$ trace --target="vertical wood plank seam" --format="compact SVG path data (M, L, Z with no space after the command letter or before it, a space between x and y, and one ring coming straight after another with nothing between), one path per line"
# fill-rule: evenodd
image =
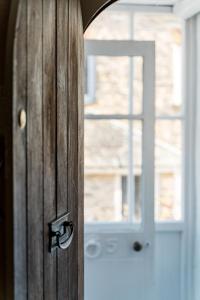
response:
M44 105L44 2L45 1L41 0L42 2L42 44L42 86L42 153L43 160L42 169L42 186L43 184L42 191L42 198L43 202L42 205L43 213L42 211L43 230L43 300L45 299L45 258L44 260L45 252L45 234L44 223L45 219L44 214L44 176L45 172L44 170L45 166L44 159L45 152L44 145Z
M79 275L78 262L79 251L78 250L79 233L78 224L79 215L78 211L79 199L79 173L79 141L80 143L79 137L80 139L79 132L79 84L80 86L79 77L79 53L80 55L79 46L80 46L79 43L80 36L78 35L79 31L79 23L80 21L78 17L78 8L79 10L78 4L79 0L76 0L76 6L75 4L76 11L76 15L75 21L77 28L77 33L78 37L76 37L75 45L76 49L77 60L76 67L77 85L76 104L76 115L77 113L76 119L77 125L76 123L77 134L76 132L77 138L76 148L77 154L77 163L76 168L77 168L76 172L77 176L77 186L76 188L77 192L74 210L76 211L76 221L77 231L76 250L77 255L76 260L76 274L77 272L76 278L77 282L76 283L77 288L79 289L78 282ZM77 300L78 300L78 292L77 294Z
M69 81L70 79L70 38L70 0L68 0L68 26L67 30L68 34L68 43L67 64L69 64L65 67L67 67L67 116L68 114L67 119L67 169L68 167L67 174L67 209L69 213L69 177L69 135L69 114L70 89ZM70 295L70 290L69 292L70 286L70 275L68 271L67 285L68 283L68 295ZM70 256L68 253L67 260L67 266L69 269L70 261ZM72 300L70 299L69 299L67 300ZM74 221L73 219L72 221ZM69 254L69 251L68 252Z
M77 49L77 67L76 65L77 71L77 97L77 106L76 104L77 110L77 125L76 123L77 129L77 146L76 144L77 150L76 148L77 154L77 195L76 204L75 208L77 212L77 237L76 246L77 258L76 265L77 271L76 269L77 274L76 279L77 280L76 284L78 291L79 289L79 213L78 209L79 203L79 192L80 194L79 185L79 144L80 140L79 131L79 90L80 86L79 77L79 71L80 49L80 45L79 26L80 22L79 17L79 0L77 0L76 3L76 13L77 33L76 45ZM77 294L77 300L78 300L78 292Z
M42 214L43 230L42 235L43 233L43 252L42 250L43 255L42 259L43 267L43 272L42 276L43 280L43 300L45 299L45 264L44 253L45 249L44 245L45 241L44 220L44 83L44 39L44 0L41 0L41 6L42 10L41 15L42 21L41 19L42 27L42 37L41 35L42 43L41 48L42 68L42 92L42 106L41 110L42 118L42 125L41 123L42 129L42 155L43 159L42 164L42 201L43 201L42 206Z
M28 141L28 212L28 257L28 278L29 288L28 299L43 299L43 258L43 226L42 222L43 216L42 208L43 194L43 178L42 180L43 172L42 152L43 148L42 132L43 128L42 109L42 49L42 0L34 1L30 0L27 7L29 12L27 13L28 19L28 32L27 36L28 40L28 113L29 120ZM36 183L34 187L34 182Z
M56 151L55 149L56 143L56 85L55 79L56 72L55 49L56 45L55 40L56 38L55 33L56 25L55 20L56 6L55 8L56 0L46 1L43 0L43 120L44 124L43 128L44 134L43 140L44 146L43 144L44 178L44 205L43 209L44 213L44 222L43 220L44 235L44 289L43 293L46 300L57 300L56 287L57 278L56 263L56 251L52 253L48 253L48 239L49 231L48 224L56 218L56 203L55 190L56 162L55 157Z
M78 290L78 300L83 300L84 296L84 120L83 113L84 115L83 96L83 75L84 77L83 70L84 55L83 40L83 23L81 11L81 5L80 0L78 2L78 7L77 14L79 35L78 54L78 77L79 81L78 90L78 126L77 124L78 132L78 204L77 208L78 212L78 230L79 234L78 243L78 251L77 249L78 255L78 266L77 264L78 272L78 284L77 282Z
M80 38L79 35L75 42L77 59L76 69L77 77L77 85L76 104L76 113L77 115L76 120L77 134L76 132L77 138L76 148L77 156L77 166L76 164L77 171L76 169L77 177L77 188L76 186L77 192L75 206L76 216L77 214L76 221L77 231L76 250L77 255L76 260L76 274L77 272L76 279L76 285L78 289L78 278L79 274L78 269L78 254L79 256L78 249L78 237L79 239L78 220L79 216L78 211L78 205L79 193L78 189L79 185L78 180L78 175L79 169L78 171L79 159L79 155L78 157L79 151L78 152L79 146L79 126L78 128L79 122L79 113L78 115L79 105L78 101L79 95L78 91L79 85L80 83L78 79L79 65L79 46L78 39ZM76 15L77 32L78 30L79 23L78 14L78 1L80 0L76 0ZM78 294L77 296L77 300L78 300Z
M78 288L78 297L77 295L78 300L83 300L84 288L84 278L83 274L84 268L83 263L84 265L84 237L83 233L84 227L84 218L83 214L84 202L84 196L83 191L84 187L83 176L84 161L83 160L84 150L83 145L84 147L84 133L83 110L83 103L82 99L83 95L83 49L83 28L82 30L83 25L81 11L81 5L79 0L78 3L77 13L78 27L79 36L78 47L78 109L77 127L78 133L78 146L77 150L78 156L78 197L77 201L78 201L77 205L78 215L77 223L79 236L77 245L78 249L77 250L78 256L77 260L78 276L77 280L78 280L77 284Z
M58 139L58 133L57 135L58 126L58 120L57 122L58 110L57 106L58 100L58 78L57 74L58 70L58 5L57 0L55 0L55 11L56 9L55 16L55 86L55 98L56 96L55 103L55 128L56 126L55 135L55 183L56 211L56 219L58 216L58 192L58 188L57 184L58 180L58 163L57 165L58 159L57 151L58 147L57 143ZM56 300L58 300L58 251L56 248Z
M79 56L80 54L79 45L80 47L79 42L80 37L78 35L77 48L77 77L78 81L77 96L77 135L78 139L77 144L77 159L78 157L77 166L77 177L78 175L77 182L77 187L78 191L77 196L77 203L76 207L77 211L77 231L79 235L79 214L78 210L79 200L79 192L80 194L79 187L79 146L79 141L80 143L79 136L79 108L80 110L79 103L79 90L80 86L79 77L79 61L80 57ZM79 237L77 237L77 279L77 283L76 283L78 290L79 288L79 247ZM77 8L76 13L77 13L76 17L77 21L77 28L79 34L79 21L80 23L79 16L79 0L77 2ZM78 296L77 297L78 299Z
M27 126L28 128L28 124L27 122L26 133L26 245L28 250L28 155L27 151L28 147L28 131ZM28 109L28 5L27 1L29 0L25 0L26 10L26 22L25 27L26 25L26 37L25 35L26 41L26 113ZM28 300L28 273L29 275L28 268L28 252L26 252L26 265L27 271L26 269L27 291L27 300Z
M70 12L69 14L70 6L70 0L68 0L68 29L67 27L68 33L68 51L67 56L68 56L67 60L67 64L69 64L65 67L67 67L67 113L69 117L69 103L70 92L69 88L70 72L71 71L69 65L70 67L70 30L69 32L70 24ZM68 175L68 179L69 177L69 118L68 116L67 118L67 142L68 140L67 147L67 159ZM67 209L69 209L69 197L68 199L69 193L69 179L67 183L68 187L67 192L68 193L67 198Z
M27 121L26 134L26 247L28 250L28 151L28 123ZM26 41L26 100L26 112L28 112L28 0L24 0L26 1ZM27 268L26 272L27 272L26 276L27 284L27 300L29 299L29 278L28 274L29 274L28 255L28 251L27 249L26 256L26 262Z

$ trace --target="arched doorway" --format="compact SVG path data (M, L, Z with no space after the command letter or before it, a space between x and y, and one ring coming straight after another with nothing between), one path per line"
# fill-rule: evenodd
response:
M80 65L82 56L81 45L83 29L80 22L81 12L78 0L60 1L28 1L12 1L12 7L8 7L9 1L1 1L2 6L6 9L3 22L5 26L9 8L11 14L8 32L8 46L5 57L1 50L2 66L6 60L7 86L1 84L0 135L1 156L0 163L1 184L5 189L1 189L1 199L7 200L1 203L1 217L0 222L1 240L0 261L3 266L0 270L0 299L52 299L83 299L83 275L82 206L81 195L82 187L81 170L83 161L82 130L81 93L80 84L82 78ZM67 252L58 251L48 254L49 238L48 223L70 209L72 213L76 228L72 249ZM196 52L192 45L195 40L194 34L197 19L188 21L187 34L190 38L187 47L192 59L192 64L188 66L187 84L193 91L187 94L193 100L196 96L195 84L197 71L196 64ZM82 11L85 17L85 28L94 16L113 1L82 1ZM193 127L188 130L191 137L187 150L193 143ZM193 246L192 231L189 229L190 237L190 245ZM190 165L192 159L190 155L186 164ZM190 110L194 110L195 105L186 107ZM191 191L187 191L187 196L191 199ZM189 173L193 173L194 169L189 166ZM188 261L192 261L192 252L187 252L191 255ZM191 281L191 271L187 275ZM68 134L66 141L66 130Z

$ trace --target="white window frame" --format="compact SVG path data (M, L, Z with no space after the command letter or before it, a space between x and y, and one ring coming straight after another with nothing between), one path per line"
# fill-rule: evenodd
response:
M142 190L142 205L141 209L142 219L142 228L139 224L138 229L143 230L145 226L146 231L151 230L154 222L154 205L150 200L154 201L153 195L154 193L154 160L153 162L154 154L154 88L155 80L154 76L155 72L155 53L154 51L155 47L154 42L136 41L132 41L128 40L124 41L118 41L88 40L85 46L87 55L119 57L130 57L130 78L129 101L129 110L128 114L85 114L85 120L122 120L133 121L138 120L143 122L143 134L142 159L143 163L142 170L142 181L146 188ZM133 89L132 85L133 79L133 66L132 57L143 57L143 84L145 88L143 91L143 112L140 114L134 114L132 105L133 93ZM134 181L130 180L129 183L129 222L110 223L92 222L88 224L86 222L87 227L98 228L99 226L115 230L118 228L135 228L138 226L132 220L134 209ZM133 153L133 144L132 137L133 135L132 122L128 122L131 126L129 128L130 135L129 142L129 153ZM133 158L131 154L129 157L129 179L133 177ZM150 78L149 74L153 74ZM152 177L148 175L152 173ZM145 201L145 199L149 199L149 201ZM151 220L153 221L151 225Z
M194 17L184 22L184 56L183 60L184 70L183 86L184 88L185 122L184 151L185 149L184 171L184 217L185 215L184 229L182 233L182 247L184 250L182 253L182 290L181 299L186 300L194 299L194 272L193 265L194 267L195 231L195 210L196 206L195 183L195 148L196 144L195 127L196 127L195 120L196 112L197 90L197 57L198 59L197 50L197 22L196 17Z
M94 103L95 103L96 99L95 100L96 82L96 65L95 58L93 57L86 57L86 61L85 62L86 66L85 66L87 74L84 74L88 76L86 76L86 80L85 87L86 89L84 97L84 104L86 105L90 105Z

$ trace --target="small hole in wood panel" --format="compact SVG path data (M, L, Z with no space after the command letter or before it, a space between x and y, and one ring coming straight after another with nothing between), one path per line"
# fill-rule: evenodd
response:
M20 129L24 129L26 125L26 113L24 109L22 109L21 111L20 109L19 116L19 125Z

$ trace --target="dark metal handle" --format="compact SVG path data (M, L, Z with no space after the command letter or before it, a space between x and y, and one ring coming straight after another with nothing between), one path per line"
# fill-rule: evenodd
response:
M69 247L72 242L74 235L74 224L71 220L70 213L66 213L66 214L60 217L54 221L50 223L49 224L49 252L51 252L57 248L64 250L65 250Z
M139 242L135 242L133 245L133 250L137 252L139 252L143 250L143 245Z
M63 225L65 229L65 233L63 235L59 234L57 236L57 244L60 249L65 250L69 247L73 239L74 233L74 226L72 222L65 222ZM69 228L69 232L68 230Z

